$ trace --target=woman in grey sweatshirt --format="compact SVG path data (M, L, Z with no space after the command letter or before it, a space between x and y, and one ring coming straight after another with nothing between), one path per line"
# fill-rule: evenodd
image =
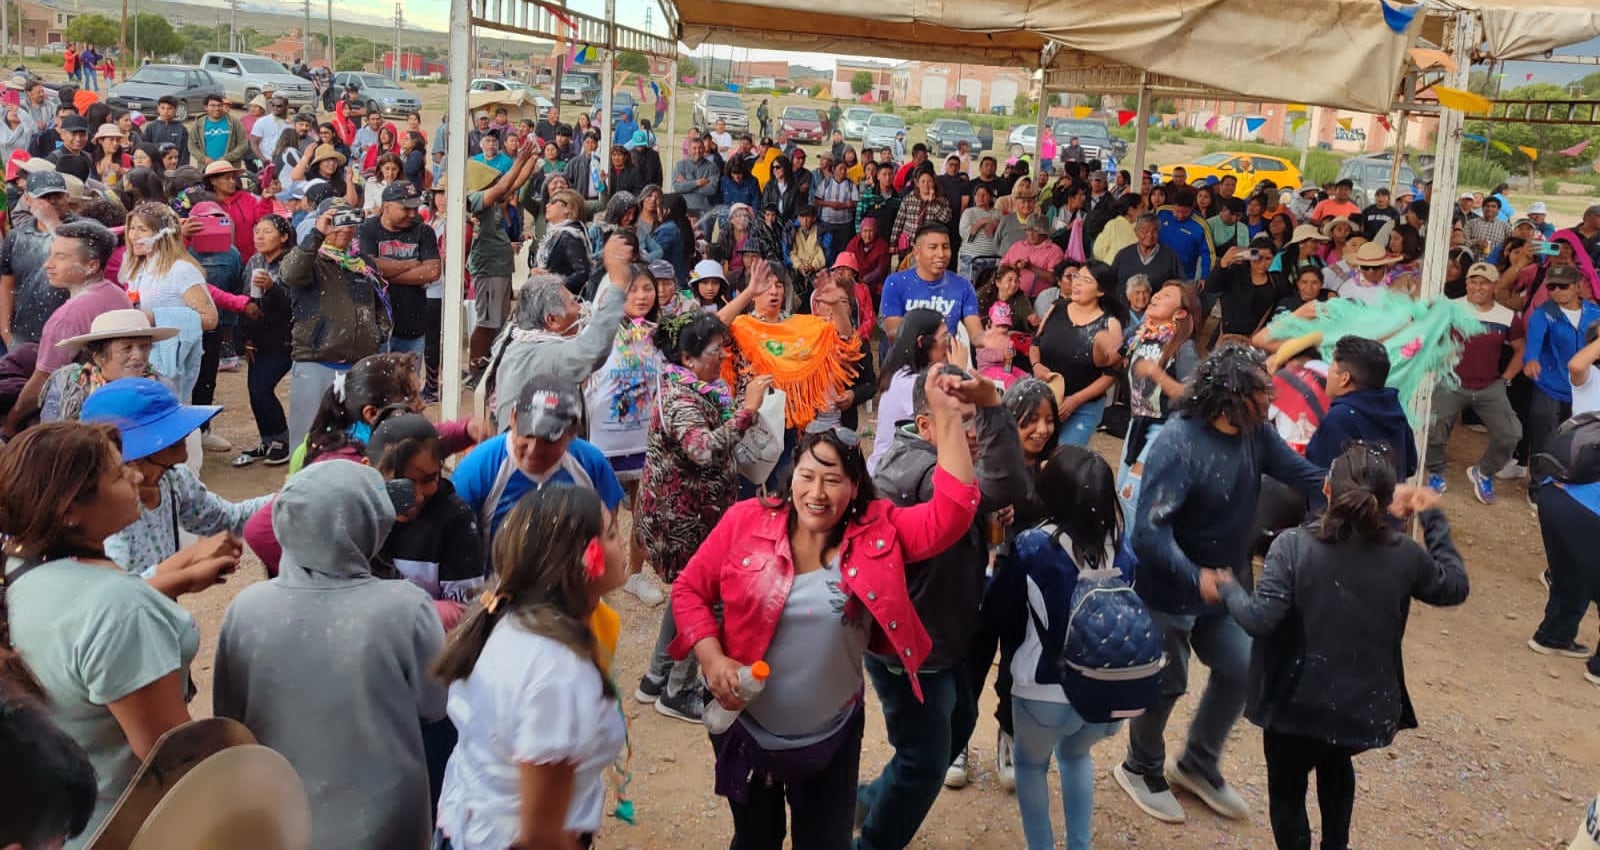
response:
M273 505L273 529L284 548L278 577L244 589L227 610L217 648L214 685L214 714L243 722L262 744L282 753L300 774L312 806L312 847L335 850L422 850L428 846L433 822L421 724L445 717L445 690L426 670L443 646L444 632L430 597L410 582L379 580L368 567L395 523L394 510L381 476L372 468L342 459L313 464L289 479Z

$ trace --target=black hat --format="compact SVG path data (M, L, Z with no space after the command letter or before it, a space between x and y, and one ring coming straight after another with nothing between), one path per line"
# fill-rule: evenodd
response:
M420 192L412 182L405 180L396 180L387 186L382 193L382 203L396 202L413 209L423 207L423 199Z
M67 184L64 175L59 172L53 171L42 171L29 174L26 181L26 193L28 197L37 199L53 194L63 194L68 192Z
M58 125L60 130L67 133L78 132L88 133L88 123L84 118L78 115L72 114L61 118Z
M552 442L562 439L578 423L582 401L576 384L551 375L536 375L528 380L519 393L514 412L518 436L533 437Z
M311 181L305 186L304 197L307 202L315 207L320 207L322 202L336 195L336 189L332 184L325 181Z

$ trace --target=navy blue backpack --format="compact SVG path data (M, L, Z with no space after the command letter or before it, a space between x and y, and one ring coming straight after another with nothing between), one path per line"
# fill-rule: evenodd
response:
M1055 661L1063 690L1074 709L1088 722L1104 723L1136 717L1155 706L1160 697L1160 678L1165 659L1162 634L1155 628L1147 606L1113 563L1098 569L1079 569L1060 655ZM1053 523L1040 526L1063 551L1072 552L1070 542ZM1029 609L1040 638L1047 634L1036 613Z

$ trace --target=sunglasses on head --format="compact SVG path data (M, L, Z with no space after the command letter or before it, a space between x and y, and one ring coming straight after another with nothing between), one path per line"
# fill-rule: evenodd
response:
M832 435L840 444L853 449L860 447L860 436L854 431L841 425L814 420L804 428L805 435L818 436Z

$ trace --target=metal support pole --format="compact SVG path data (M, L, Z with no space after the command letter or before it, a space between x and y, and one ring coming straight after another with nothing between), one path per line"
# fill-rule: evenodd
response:
M1149 74L1145 72L1141 74L1137 106L1134 160L1131 172L1130 191L1136 191L1141 184L1144 170L1148 136L1149 118L1151 107L1151 95L1148 84Z
M1436 156L1433 168L1433 198L1446 200L1435 204L1425 235L1420 300L1442 297L1451 236L1450 201L1456 194L1464 115L1460 110L1441 108L1436 139ZM1448 73L1443 85L1465 90L1468 80L1471 48L1477 43L1477 18L1471 12L1461 11L1454 16L1450 49L1458 68ZM1430 376L1421 383L1414 408L1417 418L1412 424L1418 453L1417 472L1419 481L1425 476L1428 433L1431 425L1434 382Z
M1042 155L1044 135L1047 124L1046 120L1051 100L1050 90L1047 84L1047 75L1046 71L1041 71L1040 80L1040 95L1036 111L1036 142L1033 157L1035 184L1036 188L1043 188L1043 159Z
M604 152L609 151L614 135L613 107L615 79L616 37L615 0L606 0L605 7L606 33L606 50L602 72L601 116L594 122L601 129L601 142L599 150L602 152L603 162L610 163L609 156Z
M466 267L466 237L465 233L468 117L468 88L471 75L471 59L469 48L471 27L468 0L451 0L448 68L451 96L447 101L446 190L445 267L440 378L441 414L445 422L459 418L462 368L462 322Z
M331 74L335 71L336 53L334 41L333 10L333 0L328 0L327 39L327 47L325 54L328 72Z
M680 149L677 139L675 118L676 112L676 102L679 71L678 60L674 57L669 65L668 78L666 85L668 107L665 115L667 144L662 158L664 163L672 163L663 167L670 169L675 167ZM670 170L666 172L670 176L672 172Z

